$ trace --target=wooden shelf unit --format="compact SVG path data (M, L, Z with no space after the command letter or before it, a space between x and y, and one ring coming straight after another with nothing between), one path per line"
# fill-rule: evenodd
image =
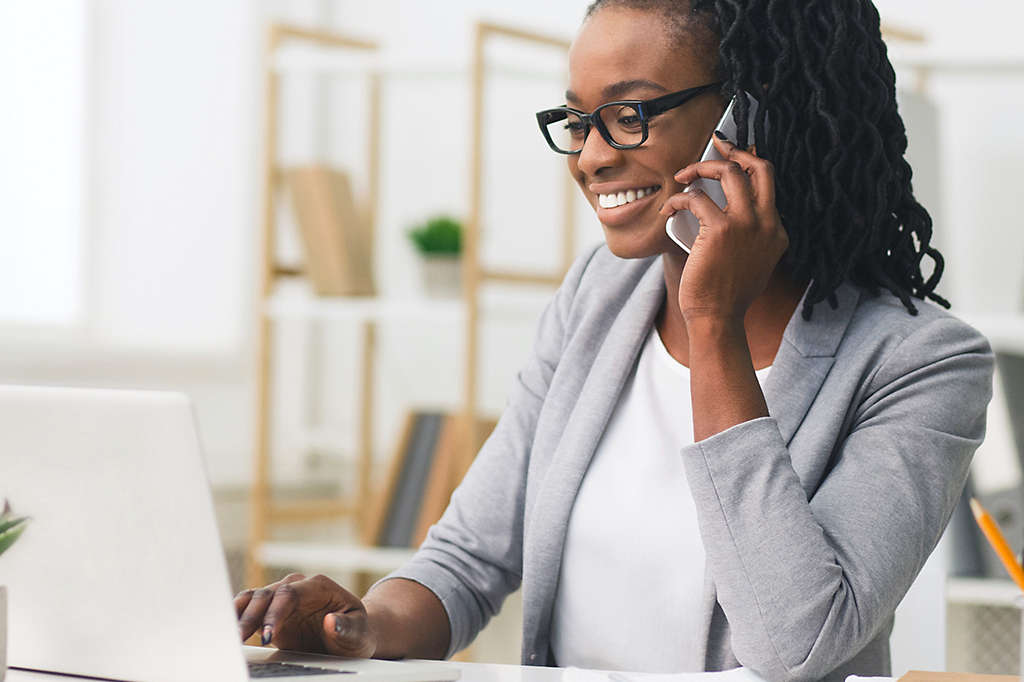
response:
M480 21L475 27L469 83L472 104L470 153L469 202L463 242L461 300L439 301L418 299L398 300L379 297L317 297L310 295L278 296L280 280L304 275L302 269L276 263L276 191L283 175L277 161L277 113L280 102L279 78L302 68L303 60L289 61L289 68L281 69L276 53L285 41L299 41L356 52L371 81L369 150L367 168L366 216L373 236L379 191L380 85L382 75L393 72L395 67L373 62L379 48L374 42L313 30L277 25L270 26L266 59L266 122L262 268L260 292L256 430L246 582L250 586L266 584L265 566L272 564L372 574L396 569L412 550L351 545L325 548L322 544L268 542L274 523L337 518L355 518L358 536L363 536L372 502L373 383L377 324L385 320L460 323L465 331L464 378L461 416L469 434L456 458L458 469L464 473L475 457L482 421L478 405L479 325L489 306L486 284L559 286L575 255L574 183L569 175L565 174L560 267L550 274L484 267L480 260L484 190L483 185L485 88L487 75L486 47L489 40L500 38L567 50L570 41ZM270 428L272 405L270 378L274 322L286 319L346 321L362 327L361 406L358 453L348 459L358 467L356 501L325 499L285 505L273 500L270 477ZM520 297L502 296L502 314L536 314L540 308L535 294L525 293ZM322 69L323 60L305 60L311 69ZM340 68L340 57L330 59L332 69Z
M280 102L280 75L273 66L274 53L287 41L297 41L318 46L361 53L375 53L379 46L373 41L321 31L273 23L268 30L265 60L264 178L262 202L262 259L259 296L256 405L253 474L250 496L250 534L246 557L245 585L254 586L267 584L261 550L275 523L353 517L359 522L364 522L370 488L372 461L372 411L376 324L372 318L362 321L362 360L361 387L363 406L359 438L357 495L355 501L327 499L285 504L274 501L270 479L270 429L272 404L270 370L273 347L273 320L267 312L265 301L272 297L279 280L303 275L304 270L282 265L277 260L276 196L284 175L278 160L278 113ZM375 229L375 216L379 193L380 101L380 84L376 74L370 71L368 100L370 128L367 138L367 196L364 205L364 215L372 242Z

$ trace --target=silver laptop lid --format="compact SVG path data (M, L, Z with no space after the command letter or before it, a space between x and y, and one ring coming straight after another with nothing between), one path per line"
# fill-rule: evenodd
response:
M8 662L10 666L108 678L171 682L202 680L242 681L248 679L230 601L230 588L190 404L183 395L166 393L13 387L0 387L0 498L8 497L16 513L33 517L20 539L0 559L0 581L9 591Z

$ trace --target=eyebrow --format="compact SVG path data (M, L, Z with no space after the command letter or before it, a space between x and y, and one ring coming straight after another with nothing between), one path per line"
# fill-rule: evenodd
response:
M622 81L607 86L602 90L602 95L606 100L610 100L619 98L631 91L640 88L646 88L656 90L660 92L667 92L666 88L654 82L644 79L632 79L634 80ZM572 90L566 90L565 97L567 102L579 103L580 99Z

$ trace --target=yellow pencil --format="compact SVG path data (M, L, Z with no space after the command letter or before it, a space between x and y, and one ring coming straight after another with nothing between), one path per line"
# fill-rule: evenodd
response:
M969 502L976 521L989 542L1003 563L1006 569L1019 588L1024 592L1024 570L1017 562L1010 548L996 523L980 503L974 497Z

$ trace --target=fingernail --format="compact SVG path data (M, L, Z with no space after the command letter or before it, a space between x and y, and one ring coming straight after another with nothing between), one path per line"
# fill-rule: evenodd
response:
M716 130L714 134L717 137L721 140L725 141L726 142L730 142L728 137L721 131L720 130Z
M261 644L265 646L270 643L273 635L273 629L271 625L267 625L262 629L261 640Z

